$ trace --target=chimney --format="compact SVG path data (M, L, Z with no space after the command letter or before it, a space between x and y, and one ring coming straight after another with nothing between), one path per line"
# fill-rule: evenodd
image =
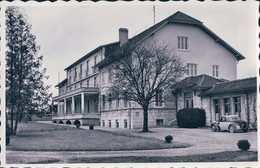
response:
M119 31L119 37L120 47L127 43L128 41L128 29L126 28L120 28Z

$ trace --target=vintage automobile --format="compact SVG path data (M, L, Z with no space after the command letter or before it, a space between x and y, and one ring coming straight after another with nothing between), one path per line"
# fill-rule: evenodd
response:
M232 133L240 131L247 132L248 130L248 125L246 121L240 120L240 118L236 115L226 115L221 117L220 121L215 121L211 124L211 128L213 132L220 131L228 131Z

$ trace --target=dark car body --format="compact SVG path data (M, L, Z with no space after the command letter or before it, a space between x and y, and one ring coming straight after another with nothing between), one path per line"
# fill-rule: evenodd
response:
M232 133L240 131L245 132L249 131L248 130L248 125L246 121L240 120L240 118L236 115L227 115L222 117L221 117L220 121L215 121L211 124L211 128L213 132L220 131L228 131Z

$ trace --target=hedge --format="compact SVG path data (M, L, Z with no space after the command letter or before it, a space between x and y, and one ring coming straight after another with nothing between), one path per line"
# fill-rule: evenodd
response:
M206 118L205 114L205 110L197 108L189 108L185 109L180 109L177 114L177 123L179 127L184 128L194 128L201 127L205 126L205 122Z

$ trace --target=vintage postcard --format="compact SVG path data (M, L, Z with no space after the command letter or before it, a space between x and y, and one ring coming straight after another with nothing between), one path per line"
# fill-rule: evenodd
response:
M42 2L1 2L1 137L1 167L152 167L185 167L255 168L259 167L258 154L258 125L257 112L259 108L258 72L259 66L258 1L242 2L216 2L212 1L202 2L195 1L189 2L141 2L137 1L129 2L88 2Z

